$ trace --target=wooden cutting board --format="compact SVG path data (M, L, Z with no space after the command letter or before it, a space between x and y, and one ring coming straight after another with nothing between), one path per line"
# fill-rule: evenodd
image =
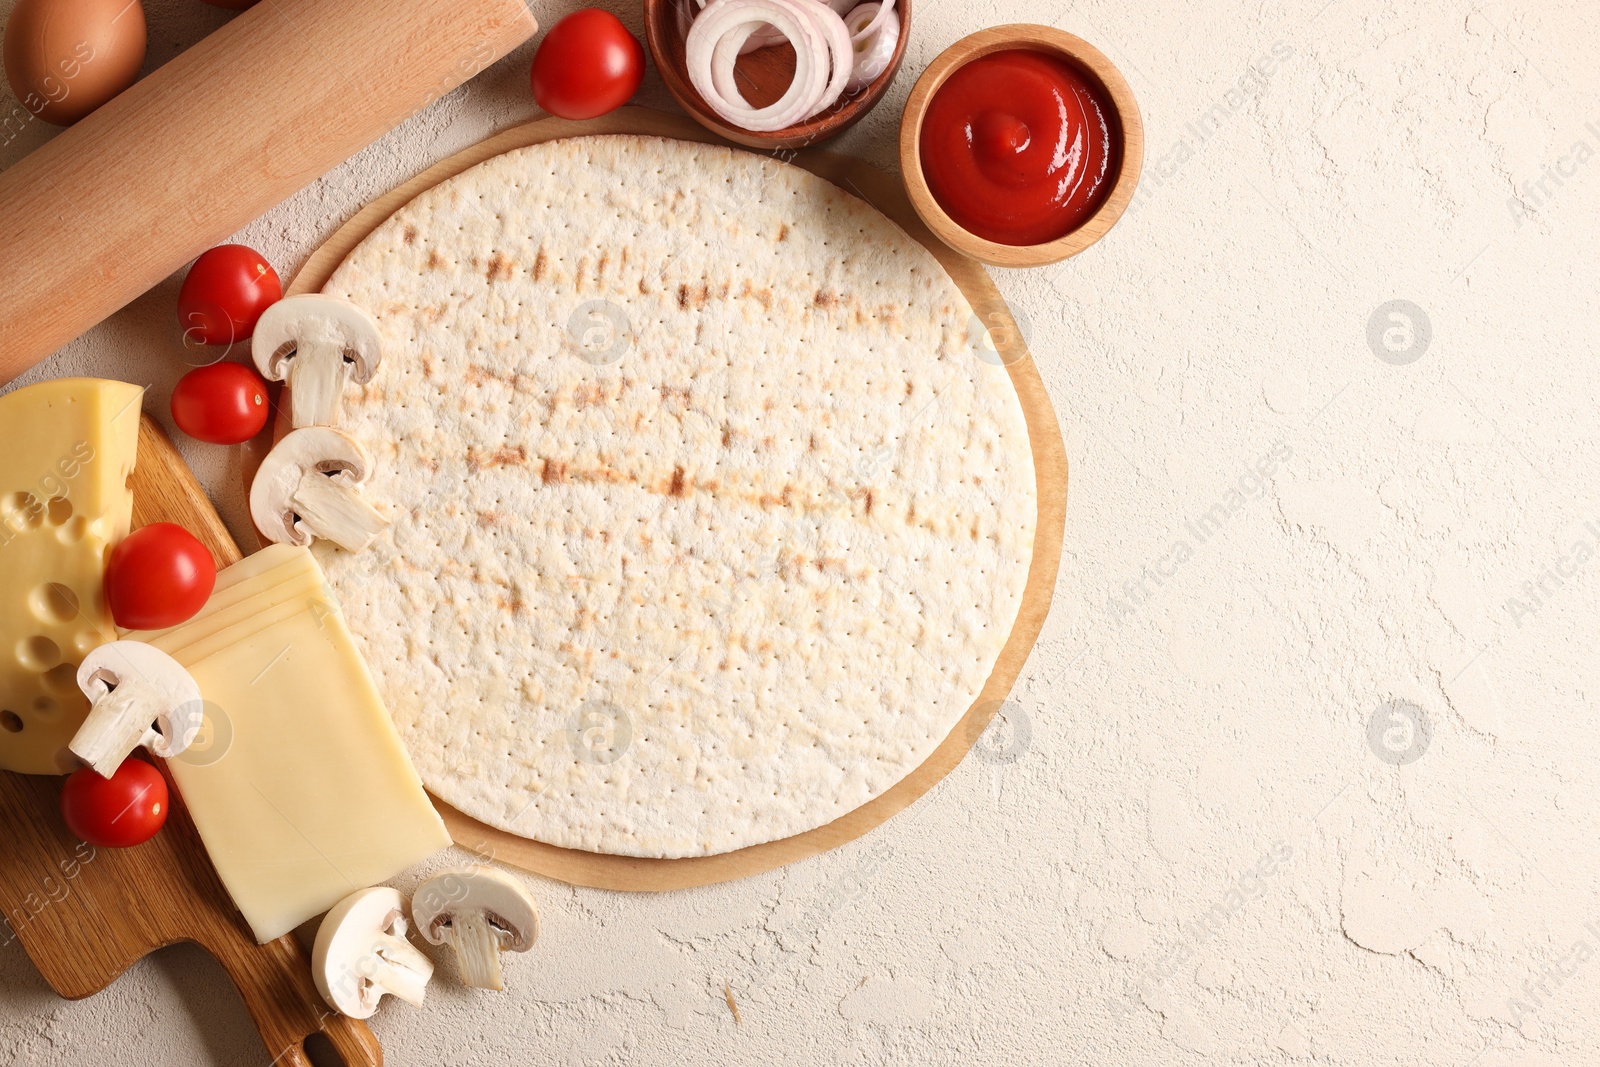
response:
M799 165L867 201L931 251L968 298L1005 363L1024 410L1036 472L1038 512L1034 552L1019 616L983 691L959 725L921 766L881 795L827 825L793 837L714 856L665 860L605 855L555 847L489 827L434 798L457 844L496 860L569 883L624 891L656 891L710 884L749 876L827 851L859 837L909 806L955 768L987 727L1016 680L1048 613L1057 577L1064 527L1068 472L1065 450L1053 408L1024 338L1006 304L982 266L945 246L920 221L897 175L883 172L855 158L814 150L778 152L776 158ZM439 163L365 207L314 252L286 291L290 294L319 291L346 256L383 221L422 192L494 156L550 140L592 134L645 134L745 149L720 138L683 116L628 106L598 119L576 122L550 118L505 131Z
M101 991L143 956L175 942L194 942L213 955L232 978L261 1034L274 1066L312 1067L304 1047L314 1034L319 1064L329 1063L329 1048L347 1067L379 1067L383 1059L380 1045L366 1024L329 1011L313 984L310 956L292 934L258 946L217 876L188 813L169 777L171 808L164 829L147 843L128 849L96 849L81 843L65 826L58 812L62 778L0 772L0 824L5 825L6 844L0 851L0 902L10 927L50 987L63 997L76 1000ZM242 556L202 489L160 427L146 415L141 425L134 478L133 528L164 520L183 524L210 548L220 570Z

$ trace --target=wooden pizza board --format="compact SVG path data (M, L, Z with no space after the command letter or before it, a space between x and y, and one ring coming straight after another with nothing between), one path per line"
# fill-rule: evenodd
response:
M616 856L555 847L492 828L434 798L457 844L524 870L574 884L624 891L657 891L711 884L749 876L825 852L863 835L913 803L956 767L988 725L1013 685L1042 626L1051 603L1062 545L1068 472L1064 445L1046 389L1006 304L982 266L945 246L921 223L898 178L850 157L810 149L777 155L863 198L930 250L959 286L985 325L1019 395L1027 423L1036 473L1038 513L1033 557L1019 615L984 689L958 726L920 766L880 796L828 824L799 835L714 856L664 860ZM423 192L488 159L514 149L563 138L593 134L645 134L726 146L747 152L683 117L629 106L595 120L575 122L551 118L506 130L437 164L363 208L309 257L286 291L288 295L318 291L351 251L389 216Z
M149 842L127 849L92 848L77 840L61 820L58 802L64 778L0 772L0 819L7 839L0 851L0 902L7 924L54 992L75 1000L103 990L138 959L167 945L193 941L217 959L236 985L275 1065L312 1067L305 1051L308 1037L321 1033L318 1064L335 1062L353 1067L381 1067L383 1051L367 1025L328 1010L314 985L309 954L292 934L258 946L215 872L187 810L169 776L170 808L166 826ZM134 529L158 521L180 522L208 546L220 570L242 556L202 489L158 424L145 415L140 428L136 469L132 477Z

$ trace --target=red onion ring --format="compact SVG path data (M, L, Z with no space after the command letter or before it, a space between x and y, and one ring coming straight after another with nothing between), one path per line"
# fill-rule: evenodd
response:
M879 30L868 36L852 33L854 56L852 73L846 85L846 92L857 92L873 82L886 70L893 59L900 35L900 21L898 15L891 13L883 20ZM883 10L877 3L869 2L855 7L845 21L847 30L864 19L870 19L875 25Z
M717 115L750 131L761 132L780 130L811 117L829 107L842 95L854 68L854 48L842 18L827 3L816 0L711 0L696 18L686 39L686 61L691 81ZM741 51L763 27L771 27L794 45L797 69L789 88L777 102L765 108L752 108L737 87L733 70Z
M883 0L882 4L872 20L863 28L852 34L852 41L858 43L866 40L879 31L882 25L892 12L895 6L895 0ZM898 31L898 18L897 21L897 33Z

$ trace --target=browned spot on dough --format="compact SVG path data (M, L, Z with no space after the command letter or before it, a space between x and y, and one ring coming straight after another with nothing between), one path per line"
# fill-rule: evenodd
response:
M979 525L975 518L971 526L970 533L971 540L976 541L979 537Z
M536 257L532 273L532 279L536 282L543 280L548 264L548 259L545 251L541 248Z
M477 520L477 526L487 528L499 525L503 516L499 512L493 511L483 511L478 513Z
M497 596L497 605L501 611L514 615L526 614L526 604L519 595L514 594L510 597Z
M875 504L875 496L873 490L869 489L865 491L864 502L864 512L867 516L871 514Z
M407 245L413 244L417 236L417 231L413 226L407 225L404 229L402 237L403 243Z
M837 306L839 302L838 295L828 290L818 290L815 295L813 303L815 307L826 310Z
M608 399L602 387L598 383L575 387L573 395L574 406L579 410L598 405Z
M777 239L778 242L782 242L787 240L791 231L789 226L786 224L781 224L779 233Z
M431 270L440 270L444 265L444 261L437 250L430 249L426 266Z
M493 383L503 385L514 392L518 390L523 380L518 372L511 370L500 372L479 364L469 364L462 375L463 382L473 386L481 386Z
M905 388L905 394L908 398L913 395L914 387L913 383L909 380L907 380Z
M596 277L603 275L610 260L609 253L603 252L602 253L595 268Z
M814 453L817 449L815 434L810 434L808 438L807 453Z
M685 477L683 467L677 466L674 470L668 490L668 495L675 497L682 497L685 493Z
M467 463L469 470L475 473L481 470L526 465L528 458L526 449L521 445L513 447L502 446L491 451L469 448L467 452Z
M512 276L514 265L512 261L498 252L494 252L488 261L485 272L486 279L490 282L502 280L509 280Z
M721 443L723 447L727 447L731 444L732 432L730 426L724 425L721 435Z
M552 484L567 481L566 471L567 467L565 463L548 459L542 460L541 479L543 484Z
M771 288L765 288L757 290L751 282L746 280L739 295L741 299L755 299L760 302L765 310L770 310L773 300L773 294Z
M703 283L695 286L681 284L678 289L677 300L680 310L688 310L692 306L695 310L704 309L710 298L709 287Z

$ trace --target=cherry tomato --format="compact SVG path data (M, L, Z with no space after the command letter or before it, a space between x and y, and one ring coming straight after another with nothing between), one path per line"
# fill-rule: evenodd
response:
M220 362L189 371L175 386L171 400L172 415L179 428L190 437L213 444L238 444L253 437L265 427L269 409L265 383L252 368L234 362Z
M154 836L163 826L168 814L169 794L165 779L153 765L137 758L128 758L122 763L108 780L89 767L82 767L68 777L61 795L62 815L69 829L82 840L97 847L125 848L140 844Z
M171 523L154 523L133 532L114 547L107 565L104 587L109 609L118 628L139 630L160 629L176 625L194 616L206 603L214 587L216 571L211 553L197 538L181 526Z
M202 254L192 266L181 287L178 302L179 321L186 340L211 345L226 345L249 338L262 312L282 297L281 281L273 268L257 253L243 245L220 245Z
M533 96L540 107L554 115L572 120L594 118L624 105L637 92L644 74L644 50L616 16L605 10L590 8L577 11L558 21L546 34L532 62L531 81Z

